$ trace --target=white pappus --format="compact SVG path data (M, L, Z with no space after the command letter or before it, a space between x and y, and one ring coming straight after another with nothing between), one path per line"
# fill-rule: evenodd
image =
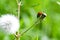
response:
M5 15L2 15L0 18L0 29L1 29L6 33L11 34L15 34L16 32L17 30L18 32L19 26L19 21L17 17L13 15L9 14Z

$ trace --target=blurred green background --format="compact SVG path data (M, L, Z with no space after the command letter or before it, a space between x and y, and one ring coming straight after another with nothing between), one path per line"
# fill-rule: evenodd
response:
M47 15L48 16L44 19L42 24L35 25L34 24L34 28L31 29L23 35L20 39L23 40L60 40L60 0L21 0L22 3L20 13L21 11L20 18L20 28L19 32L21 33L22 32L31 26L37 19L37 13L40 12L45 12ZM13 15L17 16L17 6L18 8L16 1L17 0L0 0L0 16L4 14L15 14ZM14 36L12 35L6 36L4 33L0 32L0 40L14 40ZM39 25L43 25L41 26ZM42 29L40 28L42 27Z

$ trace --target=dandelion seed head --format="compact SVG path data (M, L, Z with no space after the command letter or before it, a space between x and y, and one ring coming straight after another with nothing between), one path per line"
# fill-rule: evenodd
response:
M8 14L6 15L2 15L0 18L0 28L1 28L6 32L10 34L15 34L16 32L17 30L18 32L19 26L19 22L18 18L13 15Z

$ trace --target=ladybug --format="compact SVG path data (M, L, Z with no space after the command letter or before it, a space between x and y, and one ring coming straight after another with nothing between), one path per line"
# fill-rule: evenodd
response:
M42 12L38 12L37 17L38 18L44 19L47 15L47 14Z

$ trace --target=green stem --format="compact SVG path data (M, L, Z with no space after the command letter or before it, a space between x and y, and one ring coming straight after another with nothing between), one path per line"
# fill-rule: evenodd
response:
M38 24L40 20L41 22L42 20L41 21L40 16L37 21L30 27L23 32L22 31L21 36L31 29L32 27L33 29L33 26Z
M16 38L15 40L20 40L20 38Z
M20 19L20 10L21 2L18 0L16 0L18 6L18 10L17 15L18 13L18 19ZM19 31L18 31L15 36L15 40L20 40L20 36Z
M15 36L15 40L20 40L20 33L18 32L16 32Z
M36 40L40 40L38 38L38 36L37 34Z

